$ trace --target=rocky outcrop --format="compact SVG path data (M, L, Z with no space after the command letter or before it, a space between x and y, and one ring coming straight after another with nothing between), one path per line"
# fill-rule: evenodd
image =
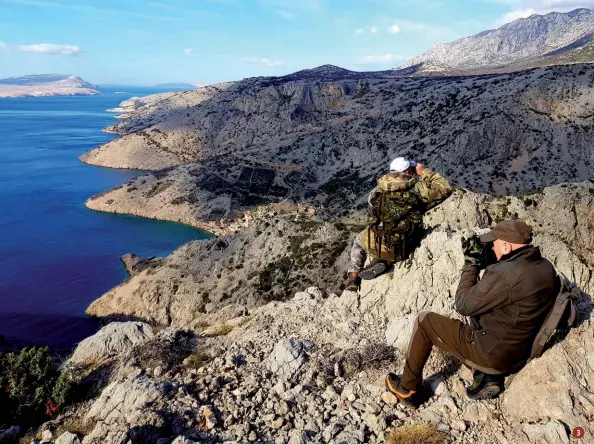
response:
M160 267L148 269L132 277L91 304L86 314L99 317L127 316L162 325L191 326L213 324L217 321L233 318L253 307L271 300L285 300L305 286L317 285L324 288L334 287L346 268L348 247L359 228L342 224L325 223L302 219L285 218L258 221L238 233L207 240L191 242L181 247L163 261Z
M186 244L164 260L160 267L144 271L109 292L92 304L87 311L89 315L104 317L120 314L148 320L160 324L186 326L219 321L271 300L283 300L308 286L315 285L328 292L335 290L345 271L352 238L361 230L360 226L302 220L297 222L288 217L272 217L267 220L256 220L239 232L218 238ZM546 189L539 193L517 197L499 198L489 195L458 191L445 202L427 214L424 220L430 231L424 242L432 246L428 253L421 249L414 254L417 258L397 280L407 284L394 288L375 289L380 293L394 292L395 300L415 298L415 305L405 317L391 320L390 338L402 337L400 332L406 330L415 314L427 307L427 301L440 300L439 295L454 292L457 276L445 265L458 267L461 263L455 262L460 236L471 231L488 228L494 221L515 217L528 220L534 227L544 252L556 258L562 272L575 281L579 280L590 285L590 264L594 264L594 185L589 182L577 184L564 184ZM446 255L434 253L445 248L452 252ZM425 275L429 264L435 274ZM451 236L448 230L455 230L457 235ZM227 305L225 313L218 311ZM426 294L417 300L417 294ZM389 312L397 310L387 306Z
M151 338L153 334L151 327L145 323L139 322L114 322L107 325L94 335L82 341L76 348L69 361L72 364L90 364L97 363L102 359L113 355L119 353L133 345L143 342Z
M155 268L161 265L163 259L154 257L146 258L142 258L133 254L128 253L121 257L120 259L129 276L135 275L146 269L151 268Z
M85 421L96 424L92 431L84 437L83 444L127 442L129 438L136 442L155 442L159 435L158 431L164 426L165 421L159 410L164 407L172 391L172 385L166 381L157 381L146 378L131 378L121 381L114 382L104 389L101 395L91 406L85 417Z

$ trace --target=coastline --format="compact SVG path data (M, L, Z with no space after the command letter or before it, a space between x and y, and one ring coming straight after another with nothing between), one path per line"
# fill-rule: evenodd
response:
M225 235L234 231L223 228L218 228L209 224L199 222L189 219L177 219L162 217L154 215L151 215L147 212L140 210L122 210L115 208L109 210L98 206L93 206L92 201L93 197L99 196L99 194L88 199L84 204L87 209L98 212L122 215L127 215L166 222L174 223L187 226L215 236ZM113 191L111 190L107 190L106 192Z

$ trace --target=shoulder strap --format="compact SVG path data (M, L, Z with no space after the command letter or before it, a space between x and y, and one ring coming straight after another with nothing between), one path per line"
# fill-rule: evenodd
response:
M558 328L560 322L566 311L569 303L570 305L569 293L566 293L562 287L561 291L557 297L553 306L537 335L533 344L530 359L537 358L541 356L547 343Z

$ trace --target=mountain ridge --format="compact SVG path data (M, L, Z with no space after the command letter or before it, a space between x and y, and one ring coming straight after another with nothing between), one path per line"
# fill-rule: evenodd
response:
M567 13L554 12L544 15L534 14L526 18L519 19L495 29L486 30L474 35L461 38L449 43L439 43L426 52L407 61L401 66L394 69L404 69L427 63L440 64L452 70L472 70L500 68L536 58L545 58L549 55L564 48L568 48L580 41L584 44L592 41L594 34L594 9L579 8Z

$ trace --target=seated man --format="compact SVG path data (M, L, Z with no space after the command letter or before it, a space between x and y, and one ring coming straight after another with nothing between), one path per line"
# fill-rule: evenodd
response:
M394 160L390 166L390 172L379 179L377 187L370 192L368 200L369 204L370 220L367 228L355 238L351 251L351 258L346 289L352 291L357 291L361 279L373 279L386 271L391 264L406 259L419 243L424 233L422 217L425 212L447 198L454 191L445 178L424 167L421 163L406 160L401 157ZM372 260L371 264L363 270L368 255Z
M535 337L554 303L559 289L559 282L553 265L541 256L539 248L530 245L533 230L525 223L518 220L508 220L500 223L490 232L483 235L478 239L463 240L465 262L455 298L455 308L461 315L470 317L470 325L430 312L420 313L415 322L402 377L391 373L386 376L386 388L407 406L416 408L421 401L418 394L421 387L423 370L434 345L460 359L464 364L475 369L475 384L466 390L470 399L485 399L498 396L504 376L493 376L513 373L521 368L529 357ZM486 267L483 277L479 281L479 271L486 265L480 242L487 243L492 242L497 262Z

